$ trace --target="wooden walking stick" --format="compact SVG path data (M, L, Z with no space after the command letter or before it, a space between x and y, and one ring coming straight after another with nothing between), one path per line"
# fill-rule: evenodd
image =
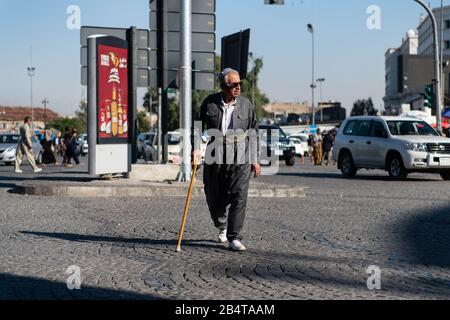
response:
M195 185L196 175L198 166L197 161L196 159L194 162L194 168L191 181L190 183L189 190L185 207L183 219L180 232L177 246L176 251L179 252L181 251L181 244L185 228L185 226L189 209L192 192Z

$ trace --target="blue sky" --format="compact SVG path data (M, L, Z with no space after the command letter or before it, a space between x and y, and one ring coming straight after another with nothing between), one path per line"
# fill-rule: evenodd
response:
M316 77L326 78L323 88L323 98L341 101L349 109L357 98L372 97L377 108L381 108L384 91L384 54L388 48L399 46L402 38L409 29L417 27L422 9L412 0L285 0L285 6L265 6L262 0L217 0L217 52L220 53L220 37L251 27L251 52L264 59L264 68L259 85L272 101L286 102L311 101L311 37L306 28L307 23L313 23L316 30ZM50 99L50 107L64 115L74 114L83 93L80 83L79 46L79 30L70 30L65 26L69 15L66 11L71 4L81 8L81 24L114 27L128 27L134 25L140 28L148 28L148 0L90 0L0 0L0 38L2 42L0 53L2 76L0 80L0 105L30 105L30 85L26 70L30 63L30 45L33 49L33 65L38 69L34 81L34 106L38 105L45 98ZM365 24L369 16L366 11L371 4L381 8L381 30L369 30ZM432 6L440 6L440 0L431 0ZM320 97L317 89L316 101Z

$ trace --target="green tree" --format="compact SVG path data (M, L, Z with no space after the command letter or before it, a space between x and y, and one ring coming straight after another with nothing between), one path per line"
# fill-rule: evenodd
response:
M50 128L55 129L64 133L66 128L69 128L69 130L73 130L71 129L76 128L79 134L83 133L87 133L87 109L88 105L86 100L82 100L79 105L79 109L75 113L75 117L67 117L58 119L54 121L49 122L47 126Z
M150 129L150 125L146 112L142 111L140 112L139 112L137 116L138 124L138 131L141 132L148 132Z
M148 112L156 114L157 113L158 93L156 88L148 88L148 90L145 95L143 99L144 100L143 105L143 106Z
M359 99L354 103L353 108L351 112L351 116L370 115L377 115L378 111L378 110L374 108L374 106L373 102L371 98L367 99Z
M79 110L76 111L76 116L85 126L87 131L87 111L88 105L86 100L81 100L79 106Z
M85 125L80 119L75 117L73 118L66 117L64 118L58 119L54 121L49 122L47 126L49 128L55 129L63 133L64 133L66 128L70 129L71 131L74 127L80 134L82 133L86 133L86 130Z
M260 73L264 66L262 58L254 58L253 68L248 72L247 79L243 80L242 94L248 98L253 102L255 107L258 119L262 118L268 114L264 111L263 106L271 102L266 95L262 92L258 86Z
M254 103L258 119L263 118L266 114L263 108L263 106L271 102L266 95L262 93L258 85L260 73L263 68L263 58L258 58L254 60L254 66L247 75L247 79L243 80L242 91L242 95L255 102ZM180 126L179 119L179 104L177 98L168 98L169 116L169 130L177 130ZM192 108L193 118L197 115L204 100L210 95L217 91L208 91L192 90ZM156 89L150 88L143 99L143 106L150 112L157 113L157 109L156 104L151 104L158 100L158 94ZM221 62L221 56L216 56L215 65L215 71L216 75L220 74ZM220 86L218 77L215 77L215 88L219 90Z

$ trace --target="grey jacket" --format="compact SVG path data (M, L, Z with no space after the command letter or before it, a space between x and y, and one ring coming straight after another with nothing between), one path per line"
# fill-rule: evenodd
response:
M24 144L26 147L31 148L32 148L32 131L29 125L28 124L24 124L20 126L20 134L21 136L20 143Z
M201 131L206 130L214 129L221 131L223 115L222 102L222 93L217 93L206 98L201 107L199 112L193 121L201 122ZM237 99L235 108L233 114L233 124L234 130L241 130L245 133L252 129L257 133L258 131L258 123L255 109L249 100L250 99L240 96ZM250 152L253 157L258 157L259 148L258 147L259 140L254 143L246 143L246 150L248 153L248 148L251 148ZM192 136L199 141L198 132Z

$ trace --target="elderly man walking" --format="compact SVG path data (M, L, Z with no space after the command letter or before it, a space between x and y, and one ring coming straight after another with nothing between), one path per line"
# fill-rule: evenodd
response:
M15 173L22 173L23 171L19 169L24 155L26 155L28 161L33 169L35 173L41 172L43 169L38 168L35 162L32 146L32 138L31 119L30 117L26 117L23 124L20 128L20 133L21 137L18 144L16 151L15 168Z
M209 137L214 136L214 141L210 141L206 153L210 152L215 154L213 162L205 156L204 175L203 179L206 198L212 220L219 231L218 239L219 243L229 242L229 248L234 251L243 251L247 249L242 243L241 231L243 227L247 208L247 199L250 180L253 171L255 178L261 174L261 168L258 162L257 145L254 140L245 138L249 132L257 136L258 128L256 113L254 107L248 99L241 96L241 82L239 73L233 69L227 68L221 73L220 78L222 92L207 97L201 107L200 112L196 119L202 125L201 132L206 127ZM251 155L242 159L239 155L239 148L235 141L239 140L245 142L245 154ZM197 159L201 159L201 154L198 143L194 147L193 156ZM229 205L228 216L226 210ZM223 154L220 149L223 145ZM220 146L211 148L213 145ZM216 133L211 135L211 131Z

